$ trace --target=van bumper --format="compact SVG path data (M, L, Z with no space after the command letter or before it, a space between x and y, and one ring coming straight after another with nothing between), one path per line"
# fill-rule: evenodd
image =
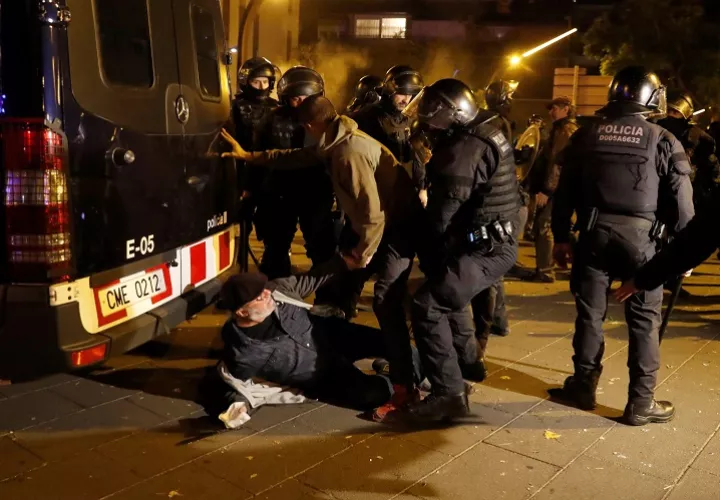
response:
M19 377L29 374L82 369L102 364L108 357L124 353L168 332L173 328L191 317L216 300L223 282L229 271L178 297L146 313L100 333L92 334L85 330L80 319L79 304L75 302L53 307L49 306L48 286L8 285L0 287L0 298L2 305L0 316L0 375ZM73 364L73 354L103 345L106 349L102 358L81 366Z

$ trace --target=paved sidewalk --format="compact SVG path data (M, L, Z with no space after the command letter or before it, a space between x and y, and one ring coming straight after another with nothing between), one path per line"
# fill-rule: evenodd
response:
M560 384L571 371L574 306L565 280L552 285L507 282L513 331L507 338L493 338L489 349L490 377L471 395L473 416L460 425L413 432L394 429L357 418L357 413L318 403L260 409L241 431L224 432L208 419L194 401L202 372L215 361L208 356L219 347L218 330L225 317L211 308L174 331L172 338L110 361L107 367L89 376L59 375L28 383L0 387L0 499L153 499L164 498L229 500L251 498L286 500L315 499L573 499L693 500L720 499L720 330L715 322L720 318L720 263L713 259L698 269L686 286L695 298L681 301L662 348L663 360L657 397L673 400L679 413L671 424L631 428L615 422L625 404L628 377L626 365L627 345L622 306L612 305L608 314L605 367L599 391L599 409L590 414L547 401L546 389ZM375 325L373 315L365 311L358 320ZM531 263L530 248L522 249L523 258ZM367 286L364 303L369 306L371 286Z

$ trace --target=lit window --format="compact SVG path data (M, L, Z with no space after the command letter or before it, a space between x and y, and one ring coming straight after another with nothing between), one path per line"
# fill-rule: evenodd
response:
M381 20L379 18L373 19L356 19L355 32L356 37L361 38L379 38L380 34L380 24Z
M403 17L364 17L355 19L355 38L406 38L407 18Z
M381 38L405 38L406 32L406 18L382 18Z

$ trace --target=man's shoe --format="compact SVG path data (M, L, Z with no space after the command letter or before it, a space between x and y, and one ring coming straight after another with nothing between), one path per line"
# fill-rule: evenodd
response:
M373 411L371 417L374 422L383 422L392 417L399 412L405 410L409 404L419 401L420 397L419 392L415 389L410 390L404 386L394 384L393 387L394 393L390 400L386 403Z
M509 277L523 280L528 279L533 276L535 272L529 269L524 268L516 264L515 263L505 275L507 277Z
M461 372L464 379L470 380L474 382L483 382L487 376L487 370L485 365L484 360L480 359L474 363L469 365L461 365Z
M526 280L537 283L541 283L550 284L555 282L555 277L553 273L547 273L537 270L533 275Z
M595 393L597 386L597 382L591 379L583 380L575 375L567 378L562 388L552 388L548 390L548 394L554 399L563 402L569 403L582 410L591 411L596 408L596 397ZM599 373L596 378L599 380Z
M461 394L455 394L438 396L431 394L421 401L408 406L408 412L412 420L418 421L433 422L444 421L467 416L470 412L468 397L466 389Z
M490 326L490 333L497 336L504 337L508 336L510 333L510 328L508 327L504 327L494 324Z
M637 426L641 426L650 423L665 423L671 421L675 415L675 409L673 403L666 401L657 401L653 400L649 405L641 406L630 403L626 406L623 418L624 422L630 425Z
M385 359L381 358L376 358L372 363L372 369L379 375L389 376L390 371L389 370L390 366L389 362Z

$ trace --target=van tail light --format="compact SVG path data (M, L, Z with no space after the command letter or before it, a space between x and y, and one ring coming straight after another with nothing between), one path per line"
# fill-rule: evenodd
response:
M0 145L3 151L0 157L5 176L5 191L4 200L6 219L6 249L9 281L24 282L47 282L67 280L71 257L70 238L70 217L66 174L67 154L64 137L46 127L42 119L2 119L0 123Z

